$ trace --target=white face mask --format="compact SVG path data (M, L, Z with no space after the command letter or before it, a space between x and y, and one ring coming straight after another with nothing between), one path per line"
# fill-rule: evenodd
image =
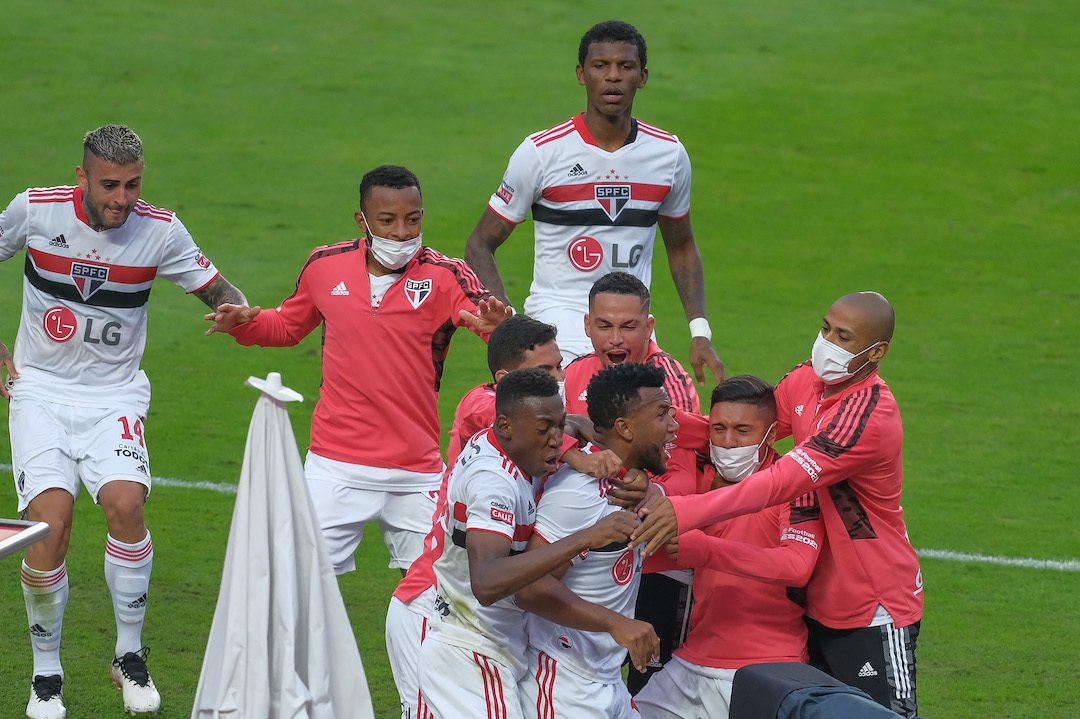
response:
M819 333L814 343L812 351L812 364L815 374L827 385L834 385L850 379L868 364L869 359L854 372L849 372L848 367L854 358L876 347L880 342L876 342L857 354L853 354L827 340Z
M396 270L402 267L418 254L422 244L422 232L415 238L403 241L397 241L376 235L367 220L362 214L370 239L369 244L372 255L382 265L390 270Z
M775 421L766 432L762 440L756 445L728 448L721 447L710 444L710 454L712 462L718 473L728 482L739 482L757 471L762 461L759 457L759 451L768 438L775 425Z

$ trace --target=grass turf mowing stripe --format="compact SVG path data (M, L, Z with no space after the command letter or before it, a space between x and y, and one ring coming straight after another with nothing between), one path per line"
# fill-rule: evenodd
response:
M915 549L920 557L953 561L986 563L999 565L1072 572L1080 572L1080 560L1052 560L1029 558L1019 558L934 549ZM193 482L172 478L152 477L152 482L158 486L203 489L226 494L236 494L238 485L227 483L217 483L201 481ZM11 472L14 468L8 464L0 464L0 471Z

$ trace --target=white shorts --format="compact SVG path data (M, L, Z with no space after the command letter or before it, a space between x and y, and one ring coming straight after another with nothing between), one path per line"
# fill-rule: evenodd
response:
M421 647L419 676L420 692L419 719L524 719L516 680L512 669L495 660L471 650L447 644L434 636L429 636Z
M640 715L626 685L622 681L606 684L590 680L558 664L555 659L531 647L529 651L529 670L519 683L523 712L527 718L546 719L553 717L569 717L585 719L639 719Z
M107 409L70 406L21 396L10 399L9 424L14 478L19 502L18 511L23 512L34 498L46 489L61 488L77 498L81 481L96 503L101 486L120 479L144 485L148 497L151 486L149 456L144 435L143 417L132 408Z
M442 473L425 474L413 473L424 481L434 477L435 490L395 492L356 488L353 476L363 473L365 466L331 460L309 452L305 462L305 473L308 487L335 573L340 575L355 569L354 553L363 538L365 522L378 521L384 542L390 554L389 568L407 569L422 552L424 540L430 528Z
M433 613L436 593L434 585L406 604L396 597L391 597L386 617L385 634L387 654L401 703L401 719L418 719L419 677L419 653L427 631L428 617L418 609L424 606L430 606Z
M697 667L675 655L661 670L653 675L645 686L634 698L642 719L727 719L729 713L732 683L736 670L704 667Z

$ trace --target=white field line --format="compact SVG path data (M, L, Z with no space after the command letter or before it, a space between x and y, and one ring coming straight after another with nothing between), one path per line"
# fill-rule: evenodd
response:
M967 553L948 550L928 549L915 549L920 557L953 561L985 563L998 565L1072 572L1080 572L1080 560L1049 560L1030 558L1021 558ZM238 485L231 483L217 483L202 481L195 482L163 477L152 477L152 481L155 486L162 486L208 490L226 494L236 494ZM12 464L0 464L0 471L13 472Z

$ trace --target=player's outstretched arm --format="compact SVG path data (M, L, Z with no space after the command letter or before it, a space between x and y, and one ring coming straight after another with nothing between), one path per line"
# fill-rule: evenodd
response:
M667 251L670 271L688 321L698 318L707 319L702 259L694 237L689 214L679 218L668 218L661 216L657 222ZM696 379L702 387L705 381L704 366L708 366L718 383L726 378L722 363L708 337L693 337L690 350L690 361Z
M479 334L491 332L496 326L513 315L513 308L506 304L497 297L493 297L489 300L482 300L478 303L476 312L472 313L466 310L459 310L459 317L474 331Z
M246 305L247 301L243 293L219 274L216 278L201 289L191 293L201 300L212 310L223 304Z
M0 341L0 366L6 373L6 378L0 377L0 388L0 395L5 399L10 399L10 395L6 380L11 380L18 379L19 376L14 363L12 353L2 341Z
M234 304L226 303L218 306L215 311L204 315L204 319L215 323L203 334L209 336L216 332L228 332L237 326L251 321L261 310L260 306L249 307L245 304Z
M467 531L466 536L466 548L468 553L471 588L476 599L485 607L501 599L517 592L532 582L562 567L576 555L584 551L600 548L612 543L626 541L637 524L636 516L629 512L618 512L609 515L592 526L536 550L510 556L511 542L506 536L486 531Z
M631 535L631 546L645 545L642 551L647 555L651 555L664 547L667 542L678 535L678 524L675 513L670 500L665 497L653 503L641 511L643 515L643 521Z
M633 665L642 673L653 658L658 658L660 653L659 640L651 623L629 618L600 605L582 599L551 575L546 575L515 594L515 603L521 608L562 626L585 631L605 632L610 634L615 641L629 651Z
M489 291L508 305L511 304L505 289L495 258L495 252L508 238L516 225L502 218L488 207L485 207L484 213L467 239L464 256L466 262Z

